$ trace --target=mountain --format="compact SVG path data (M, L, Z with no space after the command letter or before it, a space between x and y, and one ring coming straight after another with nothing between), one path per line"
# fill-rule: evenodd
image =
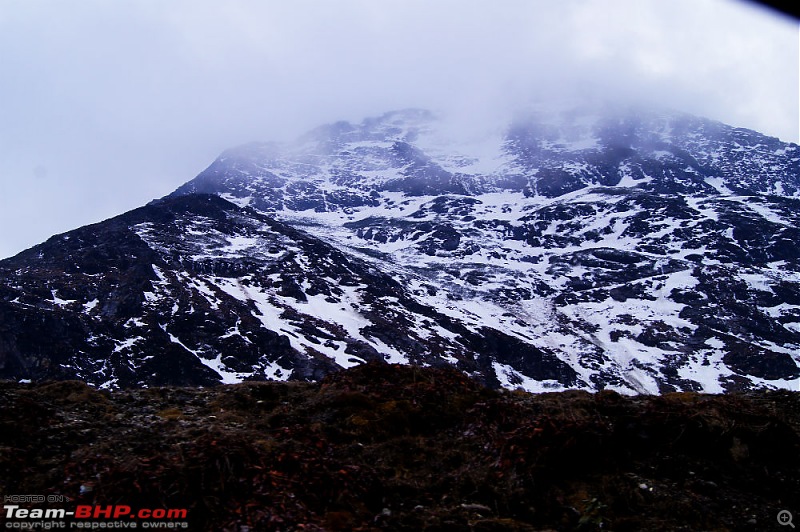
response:
M355 124L341 122L317 128L292 143L253 143L226 151L209 168L168 196L113 219L66 233L0 263L0 377L18 379L79 378L103 387L220 383L252 379L315 380L332 371L369 361L452 365L490 385L541 391L577 388L656 393L677 390L715 392L760 388L797 388L800 367L800 147L747 130L671 111L603 106L551 106L522 112L509 124L475 129L422 110L396 111Z

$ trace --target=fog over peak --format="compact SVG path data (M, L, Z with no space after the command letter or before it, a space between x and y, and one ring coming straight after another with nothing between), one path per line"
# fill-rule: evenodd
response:
M9 256L56 233L99 220L163 196L201 171L224 149L251 141L289 141L322 124L345 120L355 123L394 109L423 108L446 113L464 131L502 122L529 102L568 97L653 102L798 143L798 31L796 22L737 0L577 0L572 2L509 0L500 3L483 0L409 0L313 2L177 0L172 2L82 0L77 2L0 0L0 64L4 72L0 88L0 184L1 256Z

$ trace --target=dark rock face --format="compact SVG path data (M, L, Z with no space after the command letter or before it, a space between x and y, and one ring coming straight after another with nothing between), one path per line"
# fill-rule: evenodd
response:
M441 357L447 354L465 370L480 376L486 364L480 359L502 357L513 338L492 330L492 343L486 346L482 336L415 299L395 279L313 237L251 210L243 210L214 195L189 195L162 200L103 223L58 236L2 264L6 290L0 309L4 331L0 362L3 378L81 378L96 385L119 386L210 384L243 379L317 379L343 365L390 359L390 353L419 364L447 364ZM558 375L575 382L575 373L553 355L536 363L538 373ZM348 321L358 322L358 327L348 327Z
M658 393L672 390L717 391L767 387L796 388L800 367L800 148L753 132L686 115L659 111L574 108L533 112L519 117L505 130L469 137L428 112L411 110L389 113L356 125L343 122L316 129L292 144L251 144L227 151L209 168L168 197L108 221L65 233L0 264L0 376L7 378L82 378L99 385L206 384L254 379L317 379L335 369L369 361L455 366L491 384L539 391L573 387Z

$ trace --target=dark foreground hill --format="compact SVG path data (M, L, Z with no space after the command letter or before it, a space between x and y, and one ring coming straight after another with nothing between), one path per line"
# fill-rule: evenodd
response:
M333 374L318 383L255 382L208 388L169 387L99 391L74 380L40 385L0 383L0 493L68 496L71 505L127 505L133 508L187 508L190 530L455 530L472 531L551 530L780 530L776 518L780 510L800 511L800 393L769 391L716 396L690 393L626 397L610 391L537 394L486 389L453 369L427 369L371 363Z

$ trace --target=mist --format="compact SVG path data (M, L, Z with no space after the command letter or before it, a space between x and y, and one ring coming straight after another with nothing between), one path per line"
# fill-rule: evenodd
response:
M113 216L169 193L204 169L223 149L254 140L290 140L321 124L338 120L357 121L398 108L420 107L442 112L473 128L498 120L534 100L571 96L652 102L798 143L798 27L796 21L737 0L536 0L446 0L235 1L83 0L0 0L0 257L10 256L55 234Z

